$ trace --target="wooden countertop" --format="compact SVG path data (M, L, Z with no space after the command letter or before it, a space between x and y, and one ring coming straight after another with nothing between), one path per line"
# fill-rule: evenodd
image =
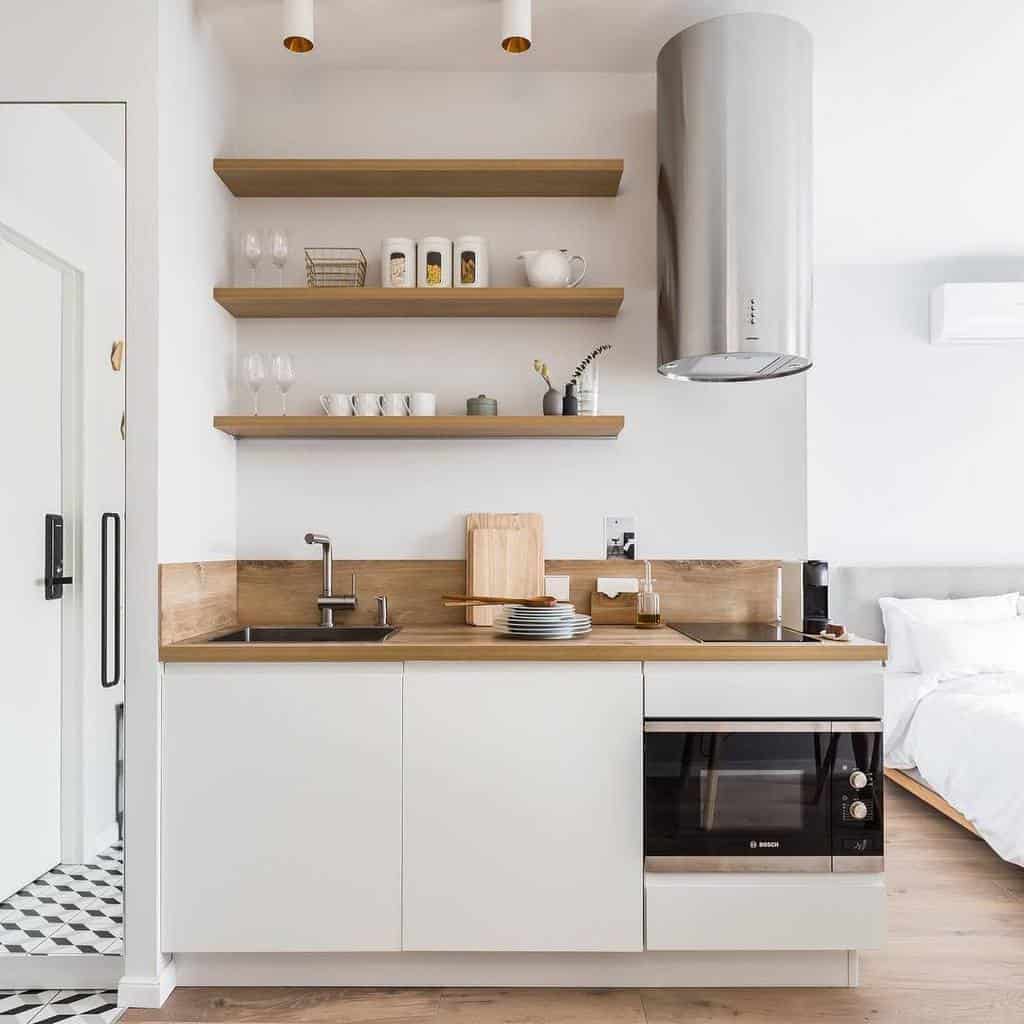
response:
M522 641L501 637L488 627L454 626L431 626L423 627L403 627L383 642L301 643L210 643L198 638L161 647L162 662L304 662L463 661L817 661L884 661L888 652L884 645L857 638L847 643L702 644L665 627L653 630L639 630L629 626L596 626L590 635L571 641Z

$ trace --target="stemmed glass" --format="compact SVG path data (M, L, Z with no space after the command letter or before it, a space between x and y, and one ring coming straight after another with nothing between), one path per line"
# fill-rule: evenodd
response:
M282 415L287 416L286 396L295 380L294 364L292 356L286 353L273 355L271 363L273 377L276 383L281 396Z
M270 245L272 261L278 272L278 287L284 287L284 267L287 261L289 250L287 233L280 229L273 229L270 235Z
M260 389L266 377L266 370L264 358L261 353L249 353L244 360L244 369L247 385L253 397L253 416L259 416L258 398Z
M250 268L250 286L256 287L257 270L262 254L262 241L259 232L250 230L244 233L242 237L242 254L249 264Z

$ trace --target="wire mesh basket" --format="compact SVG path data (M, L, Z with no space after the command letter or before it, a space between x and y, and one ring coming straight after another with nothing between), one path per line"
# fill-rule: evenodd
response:
M305 249L306 278L308 287L364 287L367 264L365 255L360 248L343 248L321 247Z

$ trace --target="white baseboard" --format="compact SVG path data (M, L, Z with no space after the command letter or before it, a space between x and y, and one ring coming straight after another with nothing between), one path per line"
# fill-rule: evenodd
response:
M802 952L652 952L632 954L503 954L467 953L313 954L176 954L177 982L184 986L273 986L434 987L438 986L485 987L848 987L856 984L856 951L816 951Z
M86 954L79 956L34 956L27 954L0 956L0 990L17 989L111 989L116 988L123 972L123 957Z
M102 853L118 840L118 830L116 820L94 836L85 849L84 863L92 863L98 853Z
M157 977L122 977L118 986L118 1006L125 1007L155 1009L160 1008L173 991L177 983L177 973L175 960L171 959L164 966Z

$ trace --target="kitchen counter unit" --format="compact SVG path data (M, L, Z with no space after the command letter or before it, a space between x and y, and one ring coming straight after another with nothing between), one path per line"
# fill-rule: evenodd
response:
M235 649L233 657L279 659L276 663L166 664L161 705L161 948L174 956L181 984L289 984L300 971L307 984L525 986L854 986L859 950L881 947L885 938L885 877L880 857L864 871L645 871L645 720L684 727L697 718L711 722L804 720L829 731L836 720L878 721L882 708L882 647L803 645L731 652L734 660L649 661L648 654L714 658L721 652L672 634L606 626L577 644L510 643L481 628L406 629L382 645L335 645L330 656L354 660L300 663L302 645ZM724 769L721 797L729 811L757 805L758 771ZM294 888L296 879L314 879L314 898L274 899ZM797 646L833 657L831 662L770 660L792 656ZM176 653L226 652L224 645L181 644ZM555 661L551 651L566 650L605 661ZM755 786L754 803L736 803L737 786ZM515 662L505 653L511 648L545 661ZM871 654L873 660L836 662L843 653ZM823 749L808 734L792 749ZM804 827L819 838L822 822Z
M492 628L464 626L402 627L385 641L326 643L209 643L203 637L162 646L160 660L167 662L378 662L437 661L568 661L591 662L625 661L770 662L883 662L888 654L885 645L858 639L849 642L738 644L701 644L666 627L644 631L627 626L596 626L590 635L573 641L522 641L499 636Z

